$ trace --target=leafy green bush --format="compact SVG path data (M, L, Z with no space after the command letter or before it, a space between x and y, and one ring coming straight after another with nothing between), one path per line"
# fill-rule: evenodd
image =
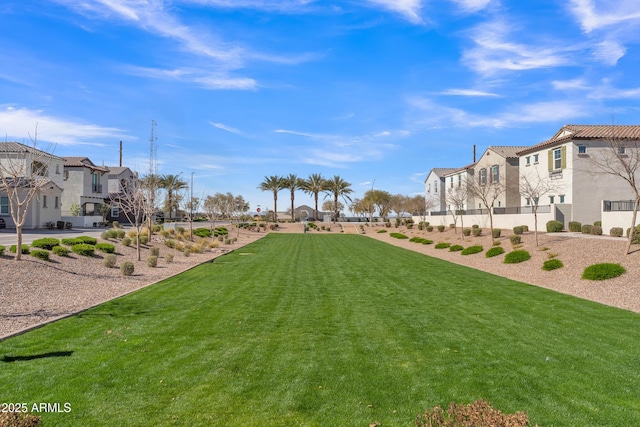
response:
M439 225L438 224L437 229L440 232L444 232L445 230L445 226L443 225Z
M49 251L41 249L35 249L30 251L31 256L42 260L47 261L49 260Z
M473 245L475 246L470 246L465 249L461 252L461 255L468 255L475 254L479 253L483 251L483 247L479 245Z
M596 221L592 224L595 226L602 226L602 222L600 221Z
M614 237L622 237L623 233L623 229L620 227L612 227L609 234Z
M150 255L155 256L159 256L160 249L157 247L151 247L149 250Z
M385 229L381 229L376 232L378 233L385 233L388 231Z
M123 239L126 235L126 234L125 230L119 229L117 230L116 231L116 238L121 239Z
M574 232L581 232L582 228L582 224L580 222L574 221L570 221L568 225L569 227L569 231Z
M0 245L0 256L3 256L4 255L5 247L5 246Z
M495 238L499 238L501 235L501 229L493 229L492 232L492 237Z
M60 256L67 256L69 252L69 251L66 247L60 246L56 246L52 248L52 252L57 255Z
M478 237L482 235L482 229L478 227L474 227L473 229L472 227L472 234L474 237Z
M602 227L601 226L597 226L593 225L591 229L591 234L594 235L602 235L603 233Z
M529 229L528 225L522 225L523 230L524 232L528 232L529 230Z
M87 244L82 243L71 246L71 250L76 254L89 257L93 257L95 249L95 246Z
M519 263L529 260L531 256L528 251L524 250L516 250L506 254L503 262L508 264Z
M459 245L453 245L449 247L449 251L452 252L461 251L465 248L463 246Z
M133 263L129 261L125 261L120 264L121 275L126 276L131 276L134 272L135 268Z
M44 238L35 240L31 243L31 247L34 247L42 249L51 250L54 246L58 246L60 243L59 239L53 238Z
M520 244L521 242L521 235L511 235L510 237L510 241L512 245Z
M582 275L582 279L593 280L604 280L617 277L625 273L626 269L619 264L611 263L599 263L586 267Z
M433 226L429 225L426 228L427 232L432 232L433 230Z
M29 254L30 252L29 245L23 243L21 253L24 254ZM11 245L9 249L11 253L16 253L16 248L18 247L14 244L15 245Z
M172 263L174 259L174 255L171 253L169 253L164 256L164 258L166 263Z
M426 239L422 239L421 244L425 245L432 244L433 242L432 240Z
M466 236L470 236L471 232L471 229L466 228L462 230L463 235Z
M401 233L392 232L394 233L390 233L390 236L397 239L408 239L408 236L405 235ZM227 244L229 243L224 243Z
M71 246L83 243L83 242L75 238L62 238L61 241L62 244L69 246Z
M122 244L125 246L130 246L132 242L131 238L127 237L123 237L125 238L122 238Z
M111 254L115 252L115 247L113 244L107 243L97 243L94 248L104 253L106 253Z
M95 245L97 242L97 238L92 237L88 236L79 236L75 239L81 243L92 245Z
M437 249L442 249L449 248L451 246L450 243L446 242L441 242L435 245L436 250Z
M145 245L148 243L149 237L147 234L142 234L138 236L140 243L140 244Z
M549 271L556 269L562 268L563 266L563 262L557 259L550 259L543 262L542 270Z
M207 238L211 237L212 233L210 229L206 228L197 228L193 230L193 234L199 237L203 238Z
M497 246L498 247L493 247L487 251L485 255L487 259L504 253L505 252L504 248Z
M228 230L224 227L218 227L214 229L214 235L215 237L219 236L223 236L228 234ZM279 227L277 226L279 225L275 224L275 228Z
M104 266L109 268L113 268L116 266L117 262L117 258L115 254L106 254L103 260L103 264Z
M147 257L147 266L150 267L157 267L157 265L158 257L156 256L151 255Z
M517 226L513 227L513 232L515 235L519 235L523 234L524 230L522 226Z
M110 229L103 233L102 232L101 238L102 238L106 240L104 237L102 237L106 232L107 237L110 238L117 238L118 232L119 230L114 229ZM125 230L120 230L123 231Z
M479 226L478 224L473 224L472 227L472 229L476 229L480 227Z
M581 228L581 233L584 234L591 234L592 225L587 224L583 224Z
M564 227L563 223L559 221L553 220L546 222L546 228L547 232L551 233L552 232L559 232L563 231Z

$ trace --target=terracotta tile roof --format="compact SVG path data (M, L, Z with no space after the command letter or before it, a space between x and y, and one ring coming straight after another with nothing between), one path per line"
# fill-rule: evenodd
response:
M33 153L41 156L46 157L53 159L62 160L62 158L42 150L21 143L15 142L0 142L0 152L7 153Z
M432 173L439 177L442 177L453 171L458 170L455 168L432 168L425 179L426 184L427 180L431 174Z
M476 162L470 164L460 168L453 169L448 173L444 175L449 175L460 172L466 170L471 169L478 163Z
M517 154L519 151L528 148L525 146L491 146L486 150L490 149L505 158L517 158L518 156Z
M527 154L544 148L562 144L568 141L575 140L584 140L616 138L626 140L640 140L640 125L565 125L550 139L524 149L516 153L519 155Z
M92 170L95 170L101 172L107 172L109 168L97 166L87 157L67 156L63 156L65 162L64 167L86 167Z

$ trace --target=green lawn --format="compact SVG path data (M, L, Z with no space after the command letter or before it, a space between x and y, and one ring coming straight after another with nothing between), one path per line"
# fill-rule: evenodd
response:
M455 402L468 403L482 397L504 412L527 411L532 422L544 426L640 426L640 316L494 276L374 241L362 235L271 235L251 245L167 281L26 334L0 342L0 402L71 403L71 413L42 413L45 426L166 426L177 425L228 426L367 426L376 420L387 426L412 426L415 416L426 408Z

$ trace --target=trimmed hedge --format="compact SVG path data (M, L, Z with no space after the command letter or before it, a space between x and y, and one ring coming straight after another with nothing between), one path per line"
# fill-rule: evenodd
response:
M581 232L582 228L582 224L580 222L574 221L570 221L568 225L569 225L569 231L574 232Z
M463 246L459 245L454 245L449 247L449 251L454 252L458 251L462 251L464 248Z
M203 238L207 238L211 237L212 233L210 229L206 228L197 228L193 230L193 234L199 237Z
M61 238L61 243L68 246L72 246L83 243L82 241L76 238L63 238L62 240Z
M99 243L95 245L95 249L96 249L104 253L111 254L115 253L115 247L113 244L107 243Z
M591 234L592 226L593 225L586 224L581 226L581 233L584 234Z
M471 229L467 228L466 228L464 230L463 228L463 232L462 230L464 236L470 236L471 232Z
M501 229L493 229L492 232L492 237L495 238L499 238L501 235Z
M559 221L553 220L546 222L546 228L547 232L559 232L563 231L564 227L563 223Z
M66 247L62 246L56 246L52 248L52 252L57 255L60 256L67 256L69 252L69 251Z
M394 238L401 239L408 239L408 236L405 235L401 233L397 233L393 232L395 233L390 233L390 236Z
M563 262L557 259L551 259L543 262L542 270L549 271L556 269L562 268L563 266Z
M623 229L620 227L612 227L609 234L614 237L622 237L623 233Z
M519 235L523 234L524 230L525 229L521 226L516 226L514 227L513 228L513 232L515 235Z
M24 254L29 254L30 252L29 245L25 244L22 245L21 253ZM11 253L16 253L17 246L14 244L15 245L11 245L9 249Z
M106 254L103 260L103 265L106 267L111 268L115 267L117 263L117 259L115 254Z
M71 250L75 253L82 256L92 257L94 256L95 246L89 244L79 243L81 244L76 244L71 247Z
M40 249L33 249L35 250L31 250L30 254L31 256L45 261L49 261L49 256L50 252L46 250Z
M151 255L147 257L147 266L150 267L157 267L158 257L158 256Z
M521 235L511 235L510 237L510 241L512 245L520 244L521 242Z
M597 226L593 225L591 229L591 234L594 235L602 235L603 233L602 227L601 226Z
M443 225L438 225L437 228L439 232L444 232L445 228L445 226Z
M483 251L483 247L479 245L476 245L468 247L461 252L461 255L469 255L479 253Z
M604 280L617 277L625 273L626 269L619 264L611 263L599 263L586 267L582 275L582 279L593 280Z
M473 227L475 228L472 228L472 234L474 237L478 237L482 235L482 229L477 227Z
M441 242L435 245L436 250L437 249L443 249L448 248L452 245L450 243L446 242Z
M378 233L385 233L388 231L384 229L381 229L376 232Z
M97 242L97 238L92 237L88 236L79 236L75 239L78 241L85 244L91 245L95 245Z
M520 263L528 260L532 257L531 256L528 251L524 250L517 250L510 252L505 255L504 262L509 264Z
M44 238L35 240L31 243L31 247L34 247L42 249L50 250L54 247L59 245L60 243L59 239L53 238Z
M120 264L121 275L126 276L131 276L134 272L135 268L133 263L129 261L125 261Z
M505 252L504 248L503 248L499 246L495 246L497 247L493 247L487 251L485 255L487 259L488 258L494 257L496 256L504 253Z

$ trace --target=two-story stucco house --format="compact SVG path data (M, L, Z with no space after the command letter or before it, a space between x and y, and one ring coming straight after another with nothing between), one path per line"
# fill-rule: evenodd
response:
M117 166L108 167L107 184L107 191L106 202L110 204L111 208L107 216L107 221L118 221L122 223L128 223L129 221L121 208L117 203L110 201L110 196L115 195L122 192L124 188L132 182L137 176L137 174L127 167Z
M64 159L33 147L16 142L1 142L0 147L0 173L4 176L6 184L11 188L19 187L18 196L23 201L26 192L36 189L36 192L26 213L26 218L23 228L43 228L46 223L59 221L61 217L61 199L63 191L62 178ZM15 227L11 214L10 201L6 189L3 185L0 189L0 215L5 221L8 227Z
M504 190L495 201L494 207L519 207L521 200L519 190L519 163L518 152L526 148L523 146L489 146L475 165L475 185L481 186L496 184L501 186ZM474 208L479 209L485 208L477 197L474 201Z
M80 210L80 216L102 216L99 210L101 205L105 204L105 198L108 198L107 187L107 178L108 168L95 165L88 157L62 157L65 159L64 170L64 192L62 202L62 215L67 216L72 216L72 207L74 204L79 206Z
M444 190L444 179L445 175L458 169L455 168L432 168L424 182L425 186L425 198L428 208L427 210L431 212L442 212L446 211L446 194Z
M607 142L612 136L622 142L619 154L624 155L624 142L628 141L637 144L640 140L640 126L634 125L564 125L551 139L518 151L521 172L535 179L552 181L557 190L544 196L546 200L535 201L523 199L521 203L523 207L534 203L555 205L556 209L561 212L566 226L570 220L588 224L601 220L601 200L614 200L629 199L633 197L628 183L613 175L600 173L596 164L611 154L612 146Z
M473 209L476 205L474 196L468 190L469 183L473 183L476 163L471 164L466 166L452 171L444 175L444 184L443 186L445 194L446 210L449 211L453 209L461 209L465 211L469 209ZM461 203L461 206L452 206L456 202Z

